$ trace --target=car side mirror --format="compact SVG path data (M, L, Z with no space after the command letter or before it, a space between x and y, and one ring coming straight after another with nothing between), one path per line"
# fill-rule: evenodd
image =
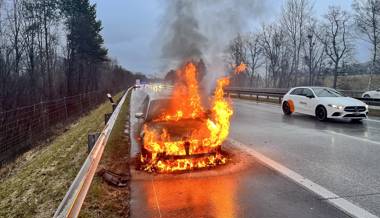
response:
M309 96L305 96L311 99L315 97L314 95L307 95Z
M135 118L140 119L144 119L144 114L140 112L135 114Z
M375 90L378 92L380 92L380 89Z

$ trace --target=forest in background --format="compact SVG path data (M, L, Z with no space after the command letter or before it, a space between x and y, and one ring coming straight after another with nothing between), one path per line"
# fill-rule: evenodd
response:
M380 0L354 0L350 12L332 4L323 16L317 16L312 6L319 1L303 0L286 0L283 6L280 17L271 23L263 25L250 33L237 35L227 47L227 63L231 66L236 66L242 62L249 65L245 74L235 75L232 84L234 86L254 87L287 88L302 85L308 85L329 86L340 89L351 89L368 90L380 88ZM359 41L365 41L369 46L369 59L363 63L359 63L355 58Z
M136 79L145 79L143 75L130 72L119 65L116 60L112 60L107 56L108 52L104 45L104 41L101 35L102 23L96 16L96 5L92 4L87 0L0 0L0 111L10 110L18 107L69 96L98 91L116 92L133 84Z

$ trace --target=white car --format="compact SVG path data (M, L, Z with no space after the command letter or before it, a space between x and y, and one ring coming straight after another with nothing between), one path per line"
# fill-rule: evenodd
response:
M368 92L363 93L362 97L365 98L367 98L380 99L380 87L379 89L371 91L366 91Z
M316 116L319 121L324 121L330 118L337 118L355 120L359 120L366 119L368 114L368 106L363 102L356 99L350 97L346 97L337 91L331 88L321 87L297 87L291 89L284 97L282 103L282 108L285 115L290 115L295 112L305 114Z

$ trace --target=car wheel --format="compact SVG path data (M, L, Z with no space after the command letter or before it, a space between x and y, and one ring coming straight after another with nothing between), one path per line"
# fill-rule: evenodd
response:
M366 94L362 97L366 98L370 98L370 95Z
M286 101L285 101L282 106L283 113L286 115L291 115L292 113L291 109L290 108L289 103Z
M327 119L327 112L325 108L325 107L322 106L318 106L316 109L316 116L319 121L326 121Z

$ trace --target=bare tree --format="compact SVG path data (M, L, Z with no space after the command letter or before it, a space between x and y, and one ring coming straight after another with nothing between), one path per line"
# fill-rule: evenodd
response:
M283 29L275 24L271 24L273 25L263 26L261 38L261 45L264 56L266 60L266 66L272 80L272 87L284 87L289 85L289 61L288 55L291 50L288 45L289 44Z
M294 73L295 84L296 84L299 76L300 58L302 46L305 41L305 30L306 22L312 10L309 0L287 0L283 8L281 22L286 34L289 38L292 52L292 59L290 73L290 77Z
M239 33L238 36L233 39L229 46L228 50L229 56L230 54L229 60L229 64L233 66L232 67L240 65L242 63L247 63L247 50L243 38ZM244 86L245 79L243 78L247 76L244 74L240 74L238 75L234 75L232 79L232 84L240 86Z
M263 64L262 57L261 59L262 53L262 48L260 44L260 35L256 33L250 33L244 42L246 48L247 54L247 62L248 68L247 72L250 79L250 86L253 86L253 82L254 78L257 73L257 69L261 67Z
M316 36L318 33L318 28L316 20L312 19L309 19L308 23L307 32L307 43L304 43L303 49L305 65L306 63L308 70L309 77L308 75L308 84L310 85L314 85L316 81L320 78L319 77L321 71L321 67L325 59L325 57L324 46Z
M333 72L334 79L333 83L333 87L336 88L339 68L341 64L343 59L347 58L350 54L352 49L352 37L349 31L350 20L349 16L347 12L338 7L329 7L328 13L324 17L324 21L321 27L321 33L318 37L324 45L325 52L329 58L333 63L334 67Z
M365 40L371 44L372 48L372 67L371 65L370 75L368 83L368 89L371 89L372 84L372 79L373 75L377 68L376 64L378 57L378 49L380 46L380 0L355 0L353 6L355 13L355 21L360 32L365 35Z

